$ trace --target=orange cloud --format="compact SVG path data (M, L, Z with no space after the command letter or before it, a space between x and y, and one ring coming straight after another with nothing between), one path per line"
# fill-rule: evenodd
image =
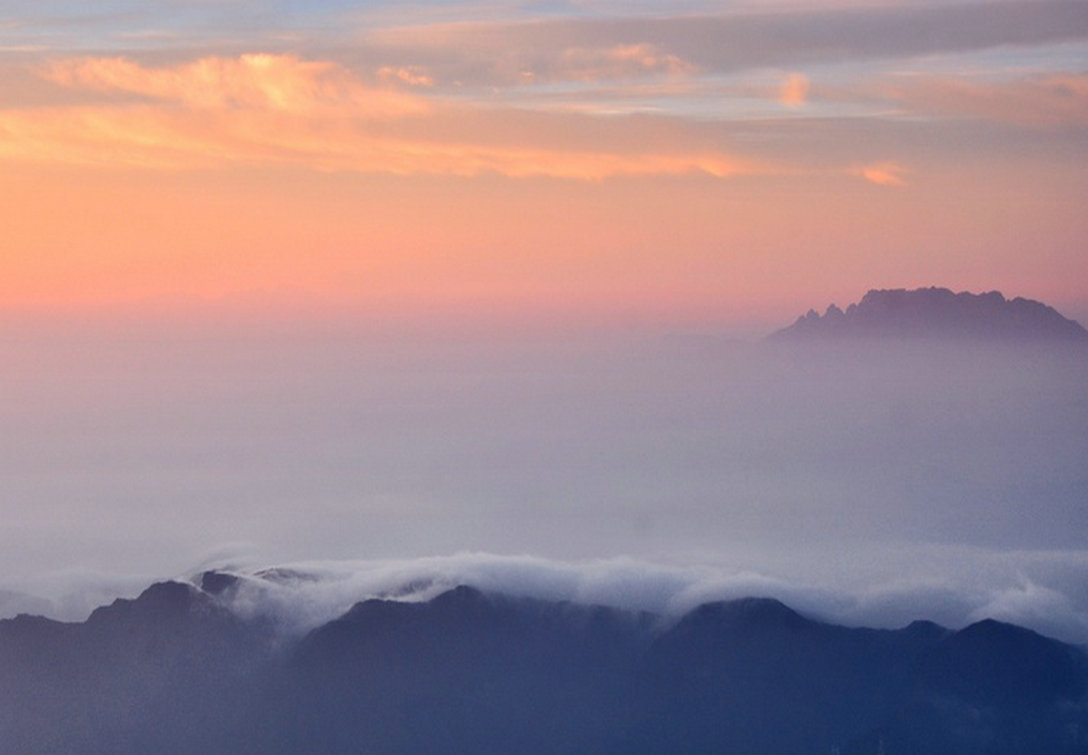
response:
M851 173L877 185L898 187L907 185L903 175L908 171L903 166L893 161L886 161L862 166L852 169Z
M149 68L124 58L87 58L54 62L43 71L46 78L61 85L101 92L124 92L178 103L197 109L245 108L303 114L334 110L350 110L355 117L389 118L421 113L428 109L425 101L396 91L367 86L341 67L326 61L305 61L289 55L249 54L233 58L207 57L188 64L166 68Z
M86 107L82 108L48 108L0 113L0 159L87 166L174 169L206 166L211 162L203 156L213 154L217 147L195 131L186 132L165 121L158 111L146 108L127 108L121 111Z
M549 71L545 78L556 80L570 80L588 82L630 78L648 75L682 76L695 72L695 66L675 55L663 52L654 45L646 44L624 44L605 48L570 48L563 52L555 68Z
M810 80L804 74L798 73L790 73L783 83L779 93L779 102L785 106L795 108L805 105L810 88Z
M571 135L557 139L546 127L522 128L526 118L500 109L471 108L368 85L337 64L273 55L244 55L238 58L206 58L173 67L148 67L124 58L87 58L54 62L43 73L50 81L84 91L136 95L137 101L112 99L99 104L0 110L0 158L56 163L177 169L245 164L274 164L363 173L535 176L596 181L618 176L702 174L721 177L769 170L752 161L713 151L683 151L667 138L645 143L622 137L614 122L597 122L591 139L579 136L588 116L572 116L565 130ZM616 51L616 59L627 65L671 65L642 48ZM419 69L404 68L380 71L378 77L426 87L430 79Z
M314 122L287 117L236 112L209 119L208 114L173 113L142 105L120 109L96 108L49 109L0 114L0 158L94 166L142 167L175 170L231 164L277 164L307 167L319 170L410 175L424 174L469 176L491 173L513 177L542 177L593 180L624 176L704 173L718 178L766 171L756 163L720 154L610 153L606 151L462 143L438 140L420 141L366 132L347 119Z
M737 155L709 146L698 129L677 119L627 119L478 106L424 95L432 81L422 68L379 68L375 79L423 88L412 92L373 84L333 62L304 60L291 56L255 54L229 58L207 57L173 66L152 67L124 58L84 58L55 61L42 70L48 81L77 90L84 103L88 92L109 95L96 104L0 109L0 159L91 166L120 166L166 170L211 169L236 166L288 166L320 171L376 174L535 177L596 181L617 177L700 174L721 178L743 175L803 176L827 172L826 168ZM614 48L582 70L586 76L618 76L624 69L682 71L685 67L646 45ZM849 170L869 181L886 186L903 185L903 168L891 162ZM787 102L803 102L809 81L802 74L792 74L782 98Z
M384 82L406 84L410 86L433 87L435 83L434 79L420 66L403 66L399 67L383 66L378 70L378 78Z

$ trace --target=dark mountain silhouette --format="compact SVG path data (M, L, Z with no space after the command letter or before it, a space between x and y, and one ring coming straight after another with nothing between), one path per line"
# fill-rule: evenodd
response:
M849 305L844 312L832 303L822 316L813 310L801 316L791 325L772 334L769 338L776 340L804 340L870 337L875 338L921 338L1032 341L1069 341L1088 342L1088 331L1075 321L1064 317L1051 307L1037 301L1021 298L1007 299L998 291L979 294L964 292L956 293L944 288L931 287L913 290L898 289L870 290L858 303Z
M0 752L69 753L429 753L590 753L644 755L666 752L855 755L878 753L1088 753L1088 659L1081 650L1010 625L987 620L955 632L921 621L900 630L849 628L813 620L774 600L755 598L702 605L676 620L604 607L519 598L460 586L427 602L361 601L339 618L295 639L278 638L265 624L242 621L225 607L235 583L230 575L212 573L197 580L205 589L178 583L155 584L135 600L119 600L79 624L25 616L0 622Z
M188 584L168 582L152 585L135 600L120 600L94 611L84 623L65 623L24 615L0 622L0 752L55 753L215 752L222 732L229 728L222 718L220 700L236 693L237 686L268 660L269 645L258 625L247 625L207 594Z

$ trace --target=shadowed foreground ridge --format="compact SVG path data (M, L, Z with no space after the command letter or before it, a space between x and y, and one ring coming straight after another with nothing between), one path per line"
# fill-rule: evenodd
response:
M759 598L705 604L674 620L611 608L513 597L462 586L424 603L369 599L301 637L284 639L263 622L241 620L227 608L235 583L215 573L198 581L204 589L177 583L156 584L135 600L116 602L80 624L23 616L0 623L0 751L46 753L459 753L688 753L779 754L1019 753L1088 754L1088 659L1081 650L1015 626L987 620L955 632L921 621L900 630L849 628L813 620L776 601Z
M858 303L849 305L844 312L832 303L822 316L813 310L801 316L791 325L772 334L769 338L777 340L797 340L870 337L1007 340L1016 341L1069 341L1088 342L1088 331L1075 321L1064 317L1050 306L1037 301L1019 297L1008 300L998 291L979 294L964 292L955 293L945 288L932 287L912 290L898 289L870 290Z

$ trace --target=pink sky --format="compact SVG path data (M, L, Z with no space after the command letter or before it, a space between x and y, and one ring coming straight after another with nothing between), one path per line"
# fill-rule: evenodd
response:
M449 5L440 14L322 10L334 30L304 25L275 33L241 17L219 19L234 32L228 41L180 24L155 38L150 27L113 30L104 18L86 39L62 37L41 18L8 18L15 44L0 45L0 225L5 231L0 299L9 308L194 308L226 300L415 316L424 313L714 323L737 333L759 333L811 307L857 300L867 288L935 285L1043 299L1072 317L1088 318L1088 222L1083 207L1088 187L1088 14L1077 3L789 7L634 14L509 14L460 22Z

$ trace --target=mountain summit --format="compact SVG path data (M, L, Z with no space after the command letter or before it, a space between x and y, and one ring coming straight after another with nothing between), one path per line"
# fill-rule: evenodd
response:
M1088 331L1075 321L1064 317L1053 308L1038 301L1018 297L1008 300L998 291L976 294L965 292L955 293L945 288L932 287L912 290L900 289L870 290L858 303L849 305L844 311L832 303L822 316L813 309L801 316L791 325L772 334L771 339L792 341L833 338L922 338L1034 341L1088 341Z

